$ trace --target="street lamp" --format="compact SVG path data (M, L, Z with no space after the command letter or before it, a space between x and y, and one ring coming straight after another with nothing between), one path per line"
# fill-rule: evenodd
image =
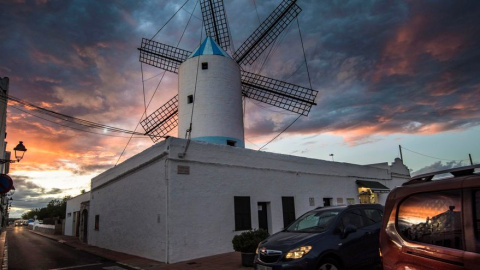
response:
M0 159L0 164L11 163L18 162L22 159L24 155L27 150L23 144L23 143L21 140L18 145L14 148L15 154L15 160L5 159Z

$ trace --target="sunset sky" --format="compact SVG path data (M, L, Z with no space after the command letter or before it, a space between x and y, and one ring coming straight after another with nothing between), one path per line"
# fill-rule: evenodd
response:
M298 115L251 100L245 102L245 128L246 148L298 156L358 164L393 162L399 155L399 144L403 147L404 162L414 174L470 164L469 153L475 163L480 163L480 1L370 1L366 0L338 1L299 0L298 4L303 10L279 37L276 43L248 71L307 87L320 91L308 117L302 117L272 142L265 145L294 121ZM138 48L144 37L192 52L206 36L202 28L200 5L196 0L190 0L180 9L185 0L171 1L98 0L94 1L4 0L0 2L0 77L10 77L9 95L50 110L85 120L131 131L145 132L138 124L146 111L149 115L177 93L177 75L144 65L140 65ZM83 128L39 113L10 101L7 114L7 150L11 151L22 140L28 150L21 162L12 164L10 174L15 184L11 217L17 217L32 208L43 207L52 199L79 195L82 189L89 190L91 178L153 145L149 137ZM277 0L224 0L233 46L229 53L244 41L281 1ZM178 136L175 129L170 135Z

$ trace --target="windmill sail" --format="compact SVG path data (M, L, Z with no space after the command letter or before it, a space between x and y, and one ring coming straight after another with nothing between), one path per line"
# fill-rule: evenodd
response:
M296 4L296 0L284 0L269 16L251 35L240 47L232 57L241 65L252 64L261 54L279 35L301 11L301 8Z
M191 53L191 52L175 47L160 43L149 39L143 38L142 40L141 47L137 49L140 51L140 62L169 71L174 73L178 73L178 68L181 63L184 62Z
M230 39L224 6L222 0L201 0L201 5L202 15L205 26L206 35L213 38L219 46L220 45L225 51L230 45Z
M203 57L204 52L211 50L213 55L227 56L235 66L251 64L263 53L265 49L273 43L284 29L296 18L301 11L295 0L283 0L280 4L269 16L250 36L231 57L226 52L231 43L223 0L201 0L201 10L207 36L206 41L194 53L175 47L144 38L139 49L140 53L140 62L178 74L182 63L186 63L190 57ZM241 93L246 97L302 115L307 116L312 106L316 105L315 101L318 91L288 83L238 69L237 73L240 80L237 89L233 90L228 94L239 94L241 107ZM154 142L160 141L172 130L180 124L179 131L182 130L183 108L182 102L193 101L191 90L187 86L180 96L177 95L141 122L144 129ZM225 69L218 69L218 65L223 58L209 57L209 61L202 62L201 68L196 64L194 68L194 74L221 76L226 74ZM208 138L227 138L227 144L231 146L232 139L238 139L238 146L243 145L243 136L228 136L219 131L213 137L211 133ZM197 111L202 109L207 110L212 107L210 103L200 103L201 95L196 99ZM229 87L222 87L213 79L209 78L208 82L214 82L206 87L223 90ZM184 73L182 70L179 75L179 84ZM206 45L217 42L216 50L213 45ZM227 80L227 85L231 86L232 82ZM204 140L208 137L198 135ZM240 133L243 134L243 125ZM185 82L189 80L187 75ZM189 87L197 87L195 78L195 86ZM226 99L232 101L231 97ZM191 121L192 116L187 119ZM205 91L206 94L212 91ZM181 110L179 114L179 105Z
M310 110L312 105L316 105L315 101L318 91L292 84L244 71L241 72L242 81L242 91L244 95L255 100L303 115L308 116Z
M148 135L155 143L161 140L172 130L178 126L178 94L171 99L154 112L141 122L141 124L145 131L145 135Z

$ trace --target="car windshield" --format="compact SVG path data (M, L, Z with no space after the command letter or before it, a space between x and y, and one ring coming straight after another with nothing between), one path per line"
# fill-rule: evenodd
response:
M336 209L338 210L333 210L313 211L305 214L298 219L287 228L286 231L291 232L322 232L326 230L334 221L342 209Z

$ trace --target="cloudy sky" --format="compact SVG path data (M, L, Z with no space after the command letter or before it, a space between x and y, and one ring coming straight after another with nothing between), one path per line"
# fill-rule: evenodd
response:
M292 83L318 90L317 100L308 117L301 117L292 125L297 116L288 112L250 100L246 100L245 133L247 148L299 156L359 164L391 162L400 155L398 145L402 145L404 162L414 173L470 164L469 153L475 163L480 163L480 114L479 110L480 82L480 1L370 1L366 0L338 1L299 0L298 4L303 10L259 60L247 70ZM101 1L1 0L0 5L0 77L10 77L10 95L49 110L97 123L142 133L143 129L138 124L145 111L149 114L177 93L177 75L144 65L140 66L138 48L143 37L190 51L196 49L203 36L200 6L196 0L184 1L137 1L131 0ZM85 128L55 119L10 101L7 114L7 150L11 150L21 139L28 149L22 162L11 165L11 174L16 188L11 216L18 216L29 209L44 206L52 199L78 195L82 189L89 190L90 178L153 145L148 137ZM243 42L281 1L277 0L224 0L232 41L230 53ZM178 136L175 129L170 135ZM288 129L268 143L290 125Z

